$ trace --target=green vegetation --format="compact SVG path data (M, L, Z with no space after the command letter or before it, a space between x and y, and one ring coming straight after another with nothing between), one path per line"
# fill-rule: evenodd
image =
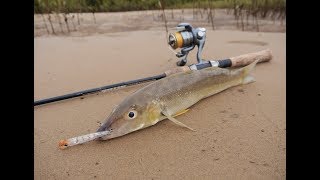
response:
M35 0L34 5L35 13L46 13L54 11L58 11L66 13L73 12L112 12L123 11L146 10L150 10L159 9L159 0ZM211 3L214 8L229 8L233 9L237 6L241 7L246 9L255 7L266 12L271 10L280 9L286 9L286 0L163 0L163 6L168 9L175 8L205 8L210 6Z

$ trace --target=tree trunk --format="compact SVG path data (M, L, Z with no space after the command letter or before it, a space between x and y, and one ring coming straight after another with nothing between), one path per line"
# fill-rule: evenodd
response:
M168 31L167 22L164 7L165 9L163 2L163 0L158 1L160 2L160 4L163 14L163 16L165 24L166 32L166 37L168 33Z
M257 32L259 32L259 27L258 18L256 14L255 16L256 24Z
M243 17L243 13L241 8L240 11L240 15L241 21L242 31L244 31L244 26Z
M94 24L96 24L95 12L92 12L94 21Z
M76 31L76 29L74 21L75 16L73 14L71 20L72 22L74 31Z
M70 29L69 28L67 15L64 13L63 12L64 19L68 32L69 33L70 33Z
M57 19L62 33L64 33L61 20L59 14L60 13L56 13L56 17Z
M173 7L171 10L171 18L174 19Z
M79 13L77 13L77 17L78 25L80 25Z
M51 20L51 16L52 15L48 14L48 19L50 23L53 35L54 34L56 34Z
M46 23L44 15L41 13L41 16L45 25L46 30L49 35L50 33L50 32Z

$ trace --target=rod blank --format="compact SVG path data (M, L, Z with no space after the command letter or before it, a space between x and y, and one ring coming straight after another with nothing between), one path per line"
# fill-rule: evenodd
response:
M97 92L101 92L100 91L114 88L118 87L125 86L142 83L143 82L151 81L160 79L166 77L166 74L162 74L158 75L145 78L138 79L124 82L114 84L96 88L86 90L68 94L50 98L45 99L36 101L34 102L34 106L45 104L49 103L63 100L77 97Z

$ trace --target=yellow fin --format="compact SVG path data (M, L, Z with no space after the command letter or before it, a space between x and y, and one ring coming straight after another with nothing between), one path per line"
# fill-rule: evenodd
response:
M176 119L165 112L162 112L168 119L178 125L189 129L193 131L195 131L195 130L182 123Z
M191 109L186 109L184 110L183 110L179 112L172 116L172 117L176 117L185 113L189 111Z

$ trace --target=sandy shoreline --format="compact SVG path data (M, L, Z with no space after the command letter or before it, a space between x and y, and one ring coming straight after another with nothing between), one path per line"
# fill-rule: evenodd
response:
M126 96L143 86L139 85L114 91L99 94L38 107L34 111L34 127L35 179L213 179L243 178L260 179L285 179L286 167L286 115L285 92L286 74L285 33L277 33L247 32L224 30L208 31L207 40L203 54L204 59L219 59L270 48L273 52L274 58L270 63L258 64L253 74L256 79L255 83L232 88L204 100L193 106L189 112L177 118L181 121L198 130L193 132L178 127L167 121L163 121L152 127L110 141L100 142L93 142L68 149L63 151L58 149L58 140L80 135L95 131L116 104L120 103ZM43 36L35 38L35 70L34 74L35 88L34 96L36 100L128 80L159 74L175 66L176 57L167 49L164 31L160 30L149 31L145 30L103 34L81 37L49 37ZM191 52L189 63L195 63L195 52Z

